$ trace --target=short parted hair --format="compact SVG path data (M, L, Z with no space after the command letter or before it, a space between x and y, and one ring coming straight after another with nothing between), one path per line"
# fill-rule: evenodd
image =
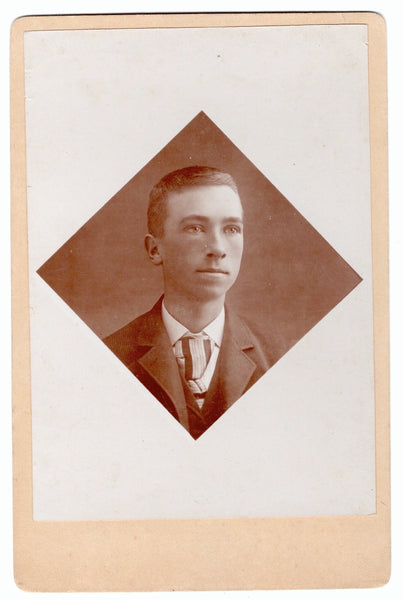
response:
M164 229L164 223L167 217L167 199L170 192L180 192L183 188L194 186L225 185L230 187L235 193L239 195L236 183L230 174L223 172L216 168L205 166L189 166L169 173L162 178L152 189L149 196L149 201L147 217L148 229L149 233L156 237L162 237Z

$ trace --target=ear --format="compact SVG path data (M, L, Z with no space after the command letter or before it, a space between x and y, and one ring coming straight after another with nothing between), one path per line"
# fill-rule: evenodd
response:
M154 265L162 265L162 258L160 254L158 244L158 240L151 235L152 234L147 234L144 241L146 249L148 256Z

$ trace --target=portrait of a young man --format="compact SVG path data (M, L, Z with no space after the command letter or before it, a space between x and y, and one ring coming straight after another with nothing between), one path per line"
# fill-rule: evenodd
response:
M271 367L273 362L256 335L242 319L225 305L226 294L236 281L241 265L243 250L243 209L236 184L232 176L215 168L204 166L190 166L167 174L151 189L148 209L148 232L145 238L145 247L152 265L162 268L164 289L161 297L152 309L104 339L106 344L161 403L186 429L196 440Z
M368 31L365 23L288 26L270 24L214 27L127 27L126 16L124 27L26 31L18 44L24 86L17 106L26 107L17 124L27 124L15 139L26 144L27 210L20 206L29 245L21 244L21 261L27 261L27 315L21 318L27 356L27 391L17 413L28 416L26 444L33 452L22 463L33 486L28 499L36 521L214 519L371 514L376 503L375 449L371 209L368 114Z

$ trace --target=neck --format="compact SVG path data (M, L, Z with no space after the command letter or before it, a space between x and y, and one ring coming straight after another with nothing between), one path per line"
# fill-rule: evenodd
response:
M219 315L224 305L225 295L221 297L206 301L197 300L188 298L179 298L166 292L164 296L164 301L166 308L171 315L192 333L197 333L201 331Z

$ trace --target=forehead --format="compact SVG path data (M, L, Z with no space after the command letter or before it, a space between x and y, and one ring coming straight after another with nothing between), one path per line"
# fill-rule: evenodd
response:
M167 219L178 221L184 219L188 216L198 215L213 220L217 219L242 218L242 205L238 194L230 187L226 185L207 185L203 186L189 186L185 187L179 191L169 193L167 197Z

